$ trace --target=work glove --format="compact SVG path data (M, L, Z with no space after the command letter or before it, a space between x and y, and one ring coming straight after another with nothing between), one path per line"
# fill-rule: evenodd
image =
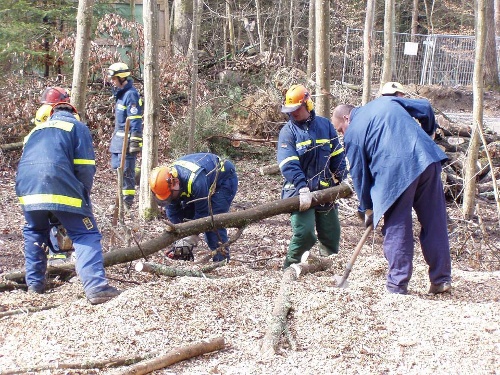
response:
M137 153L141 151L142 149L143 141L142 137L140 133L132 132L130 136L129 147L129 153Z
M311 206L313 195L308 187L304 187L299 190L299 211L304 211L308 210Z
M367 210L363 212L358 210L358 216L360 219L360 220L364 221L365 228L367 228L371 225L373 225L373 210L369 209L367 209Z

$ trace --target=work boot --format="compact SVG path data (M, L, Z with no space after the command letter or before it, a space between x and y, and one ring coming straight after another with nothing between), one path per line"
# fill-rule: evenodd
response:
M445 283L437 284L431 284L430 288L429 289L428 294L438 294L448 292L448 293L451 292L452 287L451 282L443 282Z
M122 292L119 290L109 285L108 285L97 291L87 294L87 298L92 305L95 305L104 303L112 299L117 296Z
M41 284L33 284L28 287L28 293L31 294L43 294L45 291L45 285Z

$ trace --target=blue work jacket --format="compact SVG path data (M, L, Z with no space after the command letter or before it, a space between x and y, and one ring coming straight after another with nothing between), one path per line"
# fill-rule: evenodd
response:
M121 153L125 133L124 132L127 117L130 119L129 132L129 140L130 138L130 133L142 138L143 124L142 120L143 110L142 100L138 92L134 86L132 79L129 79L124 87L115 91L114 95L116 99L115 114L115 127L110 144L110 153Z
M291 116L289 120L280 131L277 148L277 161L282 174L285 179L282 190L282 199L298 195L301 188L308 187L312 192L334 186L341 182L347 175L344 151L332 123L324 117L316 116L315 112L311 110L311 115L309 119L302 123L295 122Z
M423 99L410 99L388 96L382 96L361 107L354 108L351 113L349 125L344 135L344 143L354 187L360 203L359 210L374 209L374 221L376 225L384 214L410 185L431 163L447 161L447 156L435 143L429 136L437 129L434 114L430 103ZM421 127L415 120L419 121Z
M208 198L210 190L215 181L214 193L222 181L226 178L235 174L235 170L233 165L230 161L222 162L217 155L209 153L196 153L186 155L175 161L171 166L176 169L180 185L180 194L179 198L172 201L166 208L167 215L170 221L175 224L181 222L183 216L181 212L187 204L194 205L194 215L193 220L205 217L210 214Z
M56 111L48 121L38 125L25 137L23 153L19 163L16 178L16 193L24 211L43 210L54 210L78 213L85 215L91 215L90 194L96 169L94 151L90 131L85 124L77 120L71 112L65 111Z

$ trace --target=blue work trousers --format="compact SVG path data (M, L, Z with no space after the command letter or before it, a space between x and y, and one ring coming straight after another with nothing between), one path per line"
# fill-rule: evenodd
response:
M88 294L99 290L108 285L105 275L101 244L101 236L94 218L78 214L60 211L35 210L37 211L24 211L26 223L23 231L25 246L26 283L30 286L40 287L45 285L45 274L47 267L47 257L45 251L49 241L50 224L49 217L50 212L56 216L65 228L74 245L76 258L76 271L83 284L84 292Z
M409 186L384 215L384 224L382 230L384 237L383 249L389 266L386 284L387 289L391 292L405 294L412 275L414 249L412 219L412 208L414 208L421 226L419 238L424 258L429 267L428 274L431 283L438 284L451 281L451 261L447 225L446 205L442 182L440 177L441 171L441 164L437 162L429 165L423 173Z
M126 154L124 167L123 174L123 180L122 193L124 201L127 207L131 207L133 203L135 195L135 169L137 154L133 153L134 154ZM121 153L111 153L111 167L116 170L120 166L121 160Z

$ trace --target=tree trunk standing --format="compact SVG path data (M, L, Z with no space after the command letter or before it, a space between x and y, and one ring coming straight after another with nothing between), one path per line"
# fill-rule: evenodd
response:
M496 36L500 36L500 0L494 0L494 16L495 24Z
M190 95L190 126L188 148L188 153L194 153L194 147L196 124L196 114L197 94L198 72L198 34L201 10L198 8L204 4L198 0L193 0L193 17L190 47L191 51L192 75Z
M316 22L316 34L315 38L316 46L315 56L316 64L316 87L315 91L316 95L315 101L317 114L329 118L330 116L330 64L329 55L330 49L329 34L330 4L328 0L316 0L315 8Z
M473 131L466 160L465 171L465 181L463 204L462 208L465 219L470 219L474 213L476 186L476 167L478 156L480 132L482 132L483 116L483 89L484 85L483 76L483 69L486 41L486 25L485 21L486 13L486 2L489 0L476 0L476 25L475 29L476 39L475 58L473 80L473 121L475 125Z
M306 72L308 79L312 79L315 68L315 8L315 0L309 1L308 25L308 49L307 72Z
M90 47L90 37L92 22L92 16L94 0L81 0L78 2L77 25L77 31L74 60L74 67L72 85L71 102L81 116L83 122L85 119L85 96L88 78L88 59Z
M393 61L394 51L393 53L394 45L394 37L395 9L394 0L385 0L384 30L384 39L383 58L382 71L381 82L381 86L386 83L393 80Z
M164 36L165 40L165 55L166 57L170 57L172 52L171 43L171 22L169 12L170 14L169 2L168 0L164 0L164 12L165 32Z
M159 92L158 43L157 33L158 27L158 12L156 0L144 0L143 5L144 40L145 44L144 57L144 89L145 103L143 119L144 121L142 159L141 164L141 178L139 190L139 213L142 218L150 219L158 210L152 193L150 189L148 180L150 171L158 164L158 142L159 134L158 127L160 102L158 92Z
M186 56L188 52L191 30L192 4L189 0L174 0L173 5L173 10L174 18L172 40L172 46L174 55L181 55Z
M412 14L411 23L411 32L410 30L411 35L410 40L411 42L415 42L415 35L418 34L418 28L419 20L418 22L419 10L419 0L413 0Z
M375 10L376 0L367 0L366 12L365 19L365 25L363 37L363 82L362 105L364 105L371 100L371 92L372 70L372 41L374 17Z
M231 55L234 58L236 54L236 46L234 29L233 16L229 1L227 1L226 4L227 27L227 28L229 32L229 43ZM227 59L225 59L225 66L227 69ZM227 44L225 40L225 42L225 47Z
M290 42L290 62L292 66L297 60L296 51L296 49L297 33L295 25L295 21L294 16L296 12L296 0L290 0L289 22Z
M486 34L484 66L484 84L488 89L493 88L497 89L500 84L497 58L497 51L495 29L494 0L487 0L485 7L485 24Z
M259 39L259 47L260 53L261 53L265 52L266 48L265 43L265 34L261 18L261 11L260 0L255 0L256 10L256 15L257 31Z

